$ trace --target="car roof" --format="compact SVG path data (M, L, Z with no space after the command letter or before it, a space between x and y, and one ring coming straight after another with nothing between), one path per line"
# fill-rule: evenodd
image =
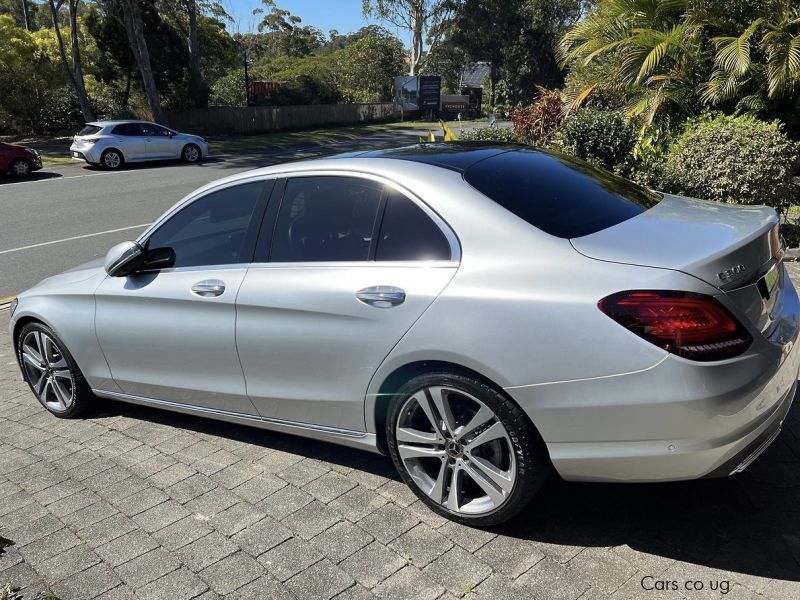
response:
M150 121L142 120L101 120L99 121L88 122L84 125L90 125L99 127L103 127L121 124L137 123L156 124Z
M412 161L449 169L462 173L478 162L501 154L522 148L522 145L506 144L499 145L491 142L445 142L441 143L423 143L400 147L360 152L353 152L335 155L327 158L379 158Z

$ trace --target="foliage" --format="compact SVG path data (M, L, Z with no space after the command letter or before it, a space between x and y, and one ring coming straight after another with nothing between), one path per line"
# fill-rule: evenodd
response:
M324 37L320 31L314 27L301 25L301 18L284 9L279 8L273 0L261 0L268 12L265 13L263 9L254 9L254 14L265 14L258 26L259 33L265 30L273 33L274 42L277 52L282 55L296 57L308 56L323 45Z
M595 109L583 109L566 119L560 130L562 151L609 170L613 170L625 161L636 143L636 132L625 115L618 111Z
M392 36L384 37L369 35L336 52L336 72L340 91L345 102L370 103L391 100L393 91L393 78L404 71L404 50L401 42Z
M470 130L457 135L460 141L487 141L503 143L519 143L519 139L515 132L511 129L504 129L493 127L483 127Z
M450 5L449 0L362 0L362 10L364 17L373 17L391 24L396 27L408 30L411 34L411 44L409 60L409 75L417 74L418 67L424 55L424 42L427 42L429 52L437 46L442 34L441 24L449 17Z
M507 102L512 105L532 102L537 85L559 87L563 81L563 73L557 63L554 48L559 38L580 16L581 0L449 0L452 17L442 25L445 35L444 45L460 51L469 61L487 61L491 68L488 99L490 105ZM505 94L499 94L501 81Z
M530 106L520 106L512 110L511 115L514 131L520 140L533 145L546 146L552 141L563 118L563 101L560 93L555 90L549 90L543 87L537 87L537 97Z
M796 197L799 190L791 181L800 171L798 160L798 145L787 138L777 121L763 122L751 116L732 116L721 115L705 116L689 121L684 132L670 148L665 165L665 190L700 198L748 204L766 204L783 212Z
M729 112L752 112L768 117L781 116L796 128L800 126L797 91L800 80L800 6L793 0L674 0L655 2L651 0L599 0L585 18L562 37L559 49L562 64L571 68L571 81L567 89L569 107L573 110L598 94L624 97L626 110L647 128L665 119L682 119L699 114L709 105L717 105Z

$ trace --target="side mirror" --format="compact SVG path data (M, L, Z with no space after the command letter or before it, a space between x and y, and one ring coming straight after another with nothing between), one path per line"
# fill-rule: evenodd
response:
M157 248L147 251L143 263L140 268L140 270L158 270L170 268L174 265L176 257L174 249L167 247Z
M119 277L124 277L139 271L150 270L159 270L169 268L174 265L176 256L174 250L168 247L145 250L136 242L124 242L113 247L106 256L105 269L110 276Z
M120 277L125 276L134 271L137 267L141 265L144 250L138 243L129 241L115 245L106 254L104 266L106 272L109 276Z

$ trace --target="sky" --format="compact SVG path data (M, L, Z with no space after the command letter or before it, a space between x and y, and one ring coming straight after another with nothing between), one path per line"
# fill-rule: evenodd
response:
M362 0L277 0L277 4L280 8L288 10L293 14L301 18L303 24L314 26L327 35L330 29L336 29L340 34L349 33L357 30L363 26L377 21L365 19L362 15ZM232 33L238 31L243 32L256 30L261 17L252 14L253 9L264 6L260 0L220 0L228 13L234 17L234 23L228 27ZM407 32L396 28L386 23L381 23L407 44L411 35Z

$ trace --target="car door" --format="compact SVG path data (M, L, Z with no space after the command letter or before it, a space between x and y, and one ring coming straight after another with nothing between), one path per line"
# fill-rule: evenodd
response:
M387 354L450 281L458 265L458 242L443 222L422 203L373 178L334 176L299 176L277 184L265 221L273 225L262 228L254 263L246 275L237 300L237 342L249 396L262 416L296 422L364 432L364 399L370 378Z
M122 151L126 161L136 161L147 160L147 151L144 133L140 123L124 123L115 126L111 131L112 136L115 138L113 144L117 146Z
M123 393L132 396L189 404L241 414L254 414L253 404L248 400L235 342L236 296L252 258L255 242L265 206L265 191L272 183L255 180L216 188L173 213L142 242L147 249L172 248L176 254L173 268L138 273L125 277L107 277L96 291L96 330L98 339L115 381Z
M6 144L0 143L0 175L4 174L8 169L10 165L10 161L11 153L10 148Z
M180 157L177 148L178 142L174 139L171 131L159 125L146 123L141 125L146 136L145 141L147 148L147 152L150 159L172 159Z

